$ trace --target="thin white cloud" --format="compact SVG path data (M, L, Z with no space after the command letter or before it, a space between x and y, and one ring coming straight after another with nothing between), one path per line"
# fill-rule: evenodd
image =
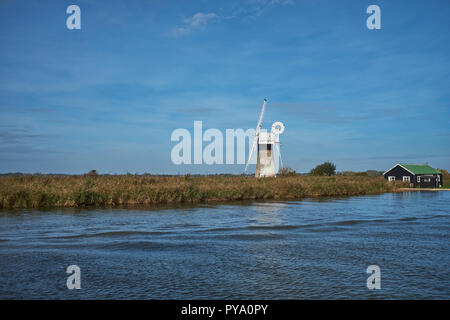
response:
M208 23L215 21L218 17L215 13L204 13L198 12L191 17L183 20L183 26L179 27L173 29L173 34L177 35L181 35L186 34L194 30L203 29L205 29Z
M188 18L185 18L182 22L182 26L177 27L172 30L172 34L177 35L184 35L196 30L204 30L209 23L219 20L238 18L254 18L259 16L270 7L278 5L294 5L294 0L247 0L243 5L239 5L236 7L231 6L228 10L221 8L219 14L213 13L205 13L199 12Z
M249 19L247 18L253 19L257 18L265 12L271 8L278 6L293 5L295 1L291 0L248 0L246 1L239 1L237 5L232 5L222 8L220 17L224 19L232 19L236 18Z

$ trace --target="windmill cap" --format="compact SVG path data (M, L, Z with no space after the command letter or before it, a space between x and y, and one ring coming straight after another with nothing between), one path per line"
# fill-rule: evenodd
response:
M264 101L267 101L266 97L265 99L264 97Z

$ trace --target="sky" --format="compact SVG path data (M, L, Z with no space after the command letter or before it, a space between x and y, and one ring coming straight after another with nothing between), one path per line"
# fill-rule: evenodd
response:
M427 163L436 168L450 169L450 1L278 0L179 1L169 0L116 1L84 0L1 0L0 5L0 172L51 173L81 174L93 169L101 173L151 173L155 174L242 173L245 165L174 165L171 160L171 150L177 144L170 139L174 130L184 128L192 132L195 119L203 122L203 130L214 128L221 130L255 128L264 97L269 99L262 127L269 129L274 121L282 121L286 128L280 138L283 164L303 173L325 161L335 162L338 171L387 170L397 163ZM81 11L81 30L68 30L66 7L77 4ZM369 30L366 25L368 5L379 5L381 12L381 29Z

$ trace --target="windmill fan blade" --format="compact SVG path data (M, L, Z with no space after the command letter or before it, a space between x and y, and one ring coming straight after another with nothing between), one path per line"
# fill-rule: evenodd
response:
M267 101L267 99L264 99L264 101L260 115L256 129L256 135L257 137L260 131L261 126L264 114Z
M277 144L275 144L277 148L279 156L281 166L279 167L282 168L283 168L282 156L281 155L280 146L277 142Z
M245 168L244 173L246 172L250 161L252 156L252 154L256 145L257 141L257 136L255 136L254 142L252 146L251 151L250 151L248 160Z
M257 125L255 132L255 139L251 149L247 163L245 168L244 173L247 171L250 160L251 160L252 154L256 145L258 141L258 138L262 122L264 114L267 101L267 99L264 99L264 102L262 108Z

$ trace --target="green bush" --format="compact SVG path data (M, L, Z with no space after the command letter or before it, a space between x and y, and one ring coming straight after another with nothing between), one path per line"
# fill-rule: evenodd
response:
M310 172L311 175L318 176L332 176L336 174L336 166L331 162L324 162L324 163L317 166L313 169Z

